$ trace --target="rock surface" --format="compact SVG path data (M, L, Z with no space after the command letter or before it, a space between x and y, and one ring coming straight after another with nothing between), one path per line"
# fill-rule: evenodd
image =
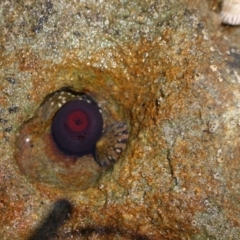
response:
M220 26L217 13L219 1L136 1L50 1L11 1L3 0L0 4L1 31L0 36L0 66L1 91L0 96L1 160L0 177L1 185L0 198L1 222L0 239L157 239L240 239L240 234L240 186L239 182L240 160L239 140L240 132L240 53L238 40L240 35L240 29ZM21 127L36 114L38 108L46 96L63 87L69 87L77 91L91 92L115 119L125 119L130 129L129 143L126 151L115 165L104 172L95 184L85 189L66 188L62 189L42 182L37 178L31 178L23 172L16 161L17 143Z

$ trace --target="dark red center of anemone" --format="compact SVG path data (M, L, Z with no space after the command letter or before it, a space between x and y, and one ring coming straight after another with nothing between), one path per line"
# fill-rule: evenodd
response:
M85 130L88 125L88 120L87 116L84 112L80 111L75 111L71 113L70 113L67 119L67 123L70 130L72 130L74 132L80 132L84 130Z
M57 112L53 118L51 128L52 137L58 148L68 155L73 155L82 156L86 154L92 153L94 149L97 142L101 136L103 128L103 119L98 106L89 96L87 97L92 101L78 100L73 100L67 103L60 108Z

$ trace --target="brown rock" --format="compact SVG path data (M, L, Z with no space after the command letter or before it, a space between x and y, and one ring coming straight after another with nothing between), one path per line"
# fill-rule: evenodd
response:
M239 45L235 45L230 39L239 39L239 30L227 30L206 18L202 18L207 11L207 4L196 10L201 2L196 2L195 9L191 1L142 1L84 1L78 2L60 1L31 1L1 1L0 74L1 78L0 111L1 142L0 197L1 222L0 239L157 239L239 239L240 234L239 205L239 142L240 96ZM16 155L20 130L28 120L32 118L46 96L63 87L69 87L75 90L92 93L101 105L111 113L111 117L118 119L125 119L130 129L130 135L127 149L115 166L104 171L95 184L83 189L56 187L28 174L19 167ZM36 161L40 158L37 153Z

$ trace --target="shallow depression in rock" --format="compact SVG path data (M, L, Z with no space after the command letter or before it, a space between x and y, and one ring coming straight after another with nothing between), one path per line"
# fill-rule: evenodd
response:
M37 183L68 190L81 189L85 189L94 185L104 172L110 170L109 166L113 165L122 154L126 146L128 138L128 131L127 126L124 121L119 121L107 106L100 107L94 99L88 94L80 92L76 92L70 89L64 88L48 95L38 109L34 117L24 123L20 129L17 141L16 161L21 171L27 176Z

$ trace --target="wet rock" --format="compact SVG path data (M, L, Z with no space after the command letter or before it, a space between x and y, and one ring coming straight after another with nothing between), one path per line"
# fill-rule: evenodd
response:
M56 239L181 239L185 238L196 239L239 239L240 232L239 207L239 179L240 91L239 50L235 40L239 34L238 30L226 29L204 16L215 16L207 3L186 1L105 1L82 1L74 4L67 1L13 1L2 1L0 5L1 12L0 63L1 90L0 97L1 106L0 110L1 144L1 167L0 172L1 186L0 197L1 221L0 239L39 239L44 235ZM106 106L111 118L118 120L124 119L130 128L129 140L126 150L117 163L86 188L59 187L33 180L19 168L16 160L17 140L22 124L31 119L47 95L65 86L79 92L90 93L97 98L100 105ZM54 225L48 227L46 233L42 227L46 222L50 224ZM64 204L58 205L60 199L64 199ZM60 213L58 220L56 206ZM11 131L4 130L11 126Z

